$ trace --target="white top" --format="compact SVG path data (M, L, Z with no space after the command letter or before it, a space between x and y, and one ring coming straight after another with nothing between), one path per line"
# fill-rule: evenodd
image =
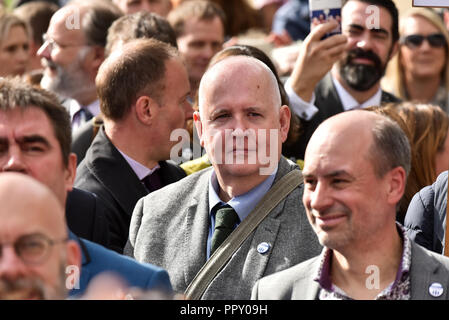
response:
M290 101L290 106L293 111L302 119L308 121L312 119L313 117L319 110L314 104L316 99L315 93L313 93L310 102L305 102L302 98L298 96L291 86L290 83L290 77L284 86ZM353 109L365 108L371 106L376 105L380 105L381 101L382 92L380 86L376 93L362 104L359 104L355 98L347 91L345 89L335 78L331 76L333 82L341 102L344 110L347 111Z

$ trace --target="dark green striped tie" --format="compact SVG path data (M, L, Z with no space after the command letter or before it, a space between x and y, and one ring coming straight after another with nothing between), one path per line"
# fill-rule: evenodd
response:
M211 243L211 250L210 254L212 255L214 252L225 240L232 232L235 226L239 222L239 218L233 207L227 206L217 210L215 217L215 227Z

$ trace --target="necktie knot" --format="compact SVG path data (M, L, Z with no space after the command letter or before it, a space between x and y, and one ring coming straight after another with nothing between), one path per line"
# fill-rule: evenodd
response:
M215 229L229 228L233 229L235 225L239 220L239 218L237 214L233 208L231 207L224 207L218 210L217 211L216 216L216 220Z
M215 227L212 239L211 246L211 254L219 247L232 232L235 226L240 220L237 214L233 208L229 206L227 206L217 210L215 217Z
M142 181L149 193L150 193L161 188L162 186L159 175L157 170L152 173L146 176Z

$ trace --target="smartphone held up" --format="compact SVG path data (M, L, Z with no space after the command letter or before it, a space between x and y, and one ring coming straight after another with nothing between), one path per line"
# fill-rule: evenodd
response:
M341 33L341 10L342 0L309 0L309 7L311 26L311 30L318 25L333 20L337 21L339 25L333 30L324 36L323 39L333 35Z

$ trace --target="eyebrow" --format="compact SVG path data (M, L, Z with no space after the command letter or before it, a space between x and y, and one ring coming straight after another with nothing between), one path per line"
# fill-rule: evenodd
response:
M389 34L389 33L386 29L382 28L374 28L370 29L367 29L371 32L378 33L382 33L388 36ZM358 29L356 30L363 31L365 29L364 27L358 24L349 24L348 26L351 28Z
M220 114L229 112L230 111L226 108L218 108L214 110L209 114L209 118L213 118L215 116Z
M18 138L17 141L19 144L26 143L39 143L43 144L47 147L50 147L50 144L47 139L40 135L35 134L35 135L26 136Z
M347 171L343 170L335 170L337 171L333 171L323 176L326 178L331 178L339 176L347 176L352 177ZM304 171L303 172L303 177L306 178L310 178L315 176L315 175L308 173Z

